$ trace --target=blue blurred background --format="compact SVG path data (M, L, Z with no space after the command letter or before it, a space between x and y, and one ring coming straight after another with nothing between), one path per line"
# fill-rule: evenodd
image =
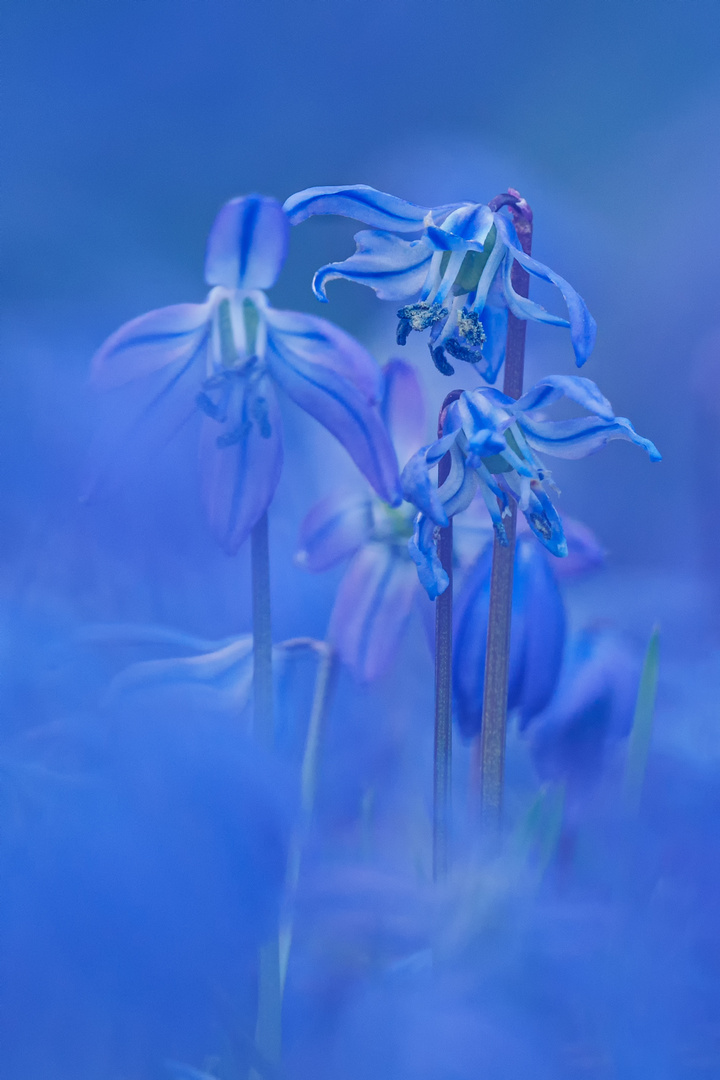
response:
M303 5L275 0L75 0L71 3L5 0L0 14L2 61L0 464L0 585L4 757L21 754L12 739L36 726L63 723L84 748L96 698L119 662L75 644L79 628L95 622L146 621L216 638L249 629L247 550L232 561L214 548L199 507L192 439L141 470L133 483L85 506L76 497L102 410L86 386L89 357L123 321L154 307L202 299L204 241L218 208L231 196L257 190L281 199L307 185L365 183L429 205L460 199L484 201L511 185L522 192L536 211L535 254L576 285L600 324L597 348L585 372L664 454L660 466L621 443L588 461L557 469L563 509L591 525L610 554L610 570L577 589L570 601L573 619L609 618L643 642L657 618L662 622L665 664L658 717L660 739L694 768L720 769L715 700L720 670L715 644L720 586L718 486L720 482L720 217L720 6L711 0L546 0L362 0L317 0ZM347 464L322 433L287 410L289 465L270 516L276 574L275 637L323 633L339 572L315 578L292 566L298 521ZM28 984L8 1013L19 1034L8 1059L10 1080L54 1076L41 1049L28 1058L27 1043L60 1038L46 1020L66 991L60 977L44 1014L33 979L47 961L63 972L70 945L25 912L29 892L72 898L75 882L39 856L5 913L14 939L35 943L13 954L11 984L23 970ZM393 354L392 315L370 293L341 282L331 286L329 309L314 300L309 285L315 267L352 250L353 223L320 218L294 231L289 262L271 298L274 305L323 314L360 337L383 364ZM108 844L118 806L95 794L92 811L65 807L66 823L41 832L37 850L68 851L69 865ZM108 1002L131 1000L130 1013L143 1012L135 986L159 1000L146 1060L178 1042L160 948L152 974L129 963L128 987L106 989ZM570 344L562 332L529 328L529 373L573 370ZM129 725L97 751L101 759L113 745L113 789L136 806L122 763L144 752L140 728ZM112 1055L97 1023L97 1053L66 1043L68 1077L81 1059L104 1066ZM248 854L247 874L261 882L252 907L279 871L271 859ZM191 789L204 792L226 750L221 732ZM122 1034L118 1080L146 1078L143 1049L134 1064ZM173 885L154 884L159 914L143 907L134 926L155 928ZM110 829L79 839L74 822L86 815ZM144 838L132 834L126 866L142 863ZM436 403L448 387L430 372L426 387ZM429 701L429 676L423 671L412 700ZM82 1001L87 982L76 971L68 995ZM286 807L274 807L273 835L283 833ZM372 693L398 710L388 682ZM232 942L233 964L249 946L241 935ZM167 807L187 804L180 781ZM220 918L210 905L200 916L211 929ZM277 785L271 766L262 766L263 784ZM406 351L427 368L424 346ZM221 940L209 928L206 958ZM182 1006L192 1015L196 1000L189 990ZM207 1024L193 1048L208 1046Z

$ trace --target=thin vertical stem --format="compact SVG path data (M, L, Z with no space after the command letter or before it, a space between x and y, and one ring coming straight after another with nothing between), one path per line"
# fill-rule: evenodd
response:
M509 666L516 523L516 505L511 500L510 515L504 519L508 545L501 545L496 537L494 541L484 683L483 718L479 749L479 774L482 817L489 829L496 831L500 828L503 798ZM523 390L526 321L509 314L503 388L506 395L518 399ZM526 202L512 188L507 193L499 196L489 204L493 212L506 205L510 208L521 246L530 255L532 236L532 213ZM512 284L517 294L528 297L529 274L515 261L512 271Z
M452 716L452 622L453 600L453 525L451 519L447 527L439 529L438 544L438 556L449 580L448 588L435 600L435 712L433 790L433 879L438 880L445 876L448 869L449 833L451 802ZM442 437L447 408L461 395L457 389L447 396L440 412L437 437ZM440 461L438 471L438 487L446 480L450 469L450 455L446 454Z
M273 683L268 518L265 512L253 529L251 535L251 579L253 635L253 716L254 734L257 741L271 752L274 746ZM255 1038L255 1047L261 1059L276 1066L281 1059L282 1032L281 1018L282 1010L279 941L277 932L259 949L257 1020ZM254 1068L250 1076L255 1080L259 1076Z

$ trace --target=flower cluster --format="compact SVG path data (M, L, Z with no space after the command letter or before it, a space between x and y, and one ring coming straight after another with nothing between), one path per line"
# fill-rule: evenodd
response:
M595 341L596 325L581 297L567 281L523 251L514 226L506 211L481 204L465 203L426 208L363 185L309 188L290 197L284 205L290 221L295 225L316 214L336 214L364 222L373 228L356 234L357 252L345 261L324 266L315 275L313 286L318 299L326 301L326 282L341 277L373 288L379 298L404 303L398 311L397 343L404 345L411 331L430 329L429 349L437 369L449 377L454 371L446 356L475 364L485 380L493 384L504 359L508 312L519 318L569 328L578 366L587 360ZM553 314L515 291L512 281L513 264L558 287L568 308L568 319ZM531 215L524 200L517 200L522 214Z
M547 492L551 477L537 453L575 460L593 453L613 439L624 439L644 448L654 462L661 458L653 443L637 434L628 419L615 416L611 406L592 381L576 376L551 376L541 380L517 401L489 387L465 392L448 408L442 437L419 450L405 466L401 478L404 497L420 508L410 549L429 597L434 598L447 589L448 579L437 555L436 526L446 526L450 518L466 508L479 490L486 502L499 542L507 544L504 515L509 512L510 498L517 502L532 532L554 556L567 556L567 543L560 520ZM589 415L559 421L544 416L546 408L563 398L583 407ZM438 489L431 471L448 452L451 457L450 475Z

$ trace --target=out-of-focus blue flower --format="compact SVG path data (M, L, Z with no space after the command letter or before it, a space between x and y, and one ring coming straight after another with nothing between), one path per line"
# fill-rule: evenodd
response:
M477 365L484 379L494 383L504 358L508 311L520 318L569 328L578 366L583 365L593 348L597 327L585 304L568 282L523 251L507 210L494 212L484 204L463 203L431 208L419 206L364 185L309 188L290 197L284 207L293 225L317 214L335 214L359 220L373 227L356 235L357 252L344 262L327 264L316 273L312 287L320 300L326 301L326 282L340 277L372 287L379 298L400 302L416 300L399 308L397 342L404 345L410 332L431 328L429 346L434 363L444 375L454 374L446 355ZM557 316L514 291L511 278L515 261L531 274L558 287L568 308L568 319ZM526 202L519 200L519 210L530 216Z
M611 405L592 381L576 376L551 376L541 380L517 401L489 387L465 392L448 408L442 437L416 453L403 470L401 479L404 497L420 509L409 550L418 567L419 578L432 599L447 589L448 580L437 556L436 526L447 526L449 519L469 506L478 489L483 496L500 543L508 543L503 518L508 511L510 497L516 501L533 533L552 554L563 558L569 551L559 518L545 489L551 484L550 475L534 451L572 460L592 454L614 439L624 439L643 447L654 462L661 458L653 443L637 434L628 419L614 415ZM592 415L563 420L546 419L544 409L563 398L581 406ZM439 489L434 483L430 472L447 452L452 456L449 475Z
M517 544L515 555L508 695L508 710L519 709L524 723L545 707L552 696L560 670L565 640L566 621L564 603L556 580L545 553L532 536L526 535ZM480 733L482 722L484 676L492 562L492 546L488 545L474 565L460 590L456 606L453 648L453 685L458 726L467 739Z
M614 745L630 733L642 665L641 657L632 645L608 629L587 629L572 639L564 659L556 692L545 709L532 718L526 715L521 716L521 728L525 728L531 753L537 771L542 780L564 782L570 794L586 790L600 777L607 757Z
M231 200L220 210L209 236L204 273L211 290L204 304L181 304L148 313L124 325L105 342L92 361L92 382L98 389L109 390L139 379L147 380L147 395L139 422L155 426L161 436L170 437L199 409L204 413L201 444L204 501L214 535L228 553L234 554L271 502L279 479L283 453L277 386L340 441L381 498L392 504L399 502L396 458L378 409L381 390L380 370L365 349L347 334L322 319L310 315L274 310L262 292L274 284L286 257L289 223L277 200L255 195Z
M330 620L328 636L343 662L363 681L375 679L391 663L418 590L416 572L408 552L408 540L412 536L415 507L405 502L396 508L390 507L367 490L335 492L315 505L301 524L300 549L296 557L298 564L312 571L322 571L351 556L351 561L339 587ZM420 385L412 368L401 360L393 360L385 366L382 413L401 462L415 451L425 437L425 412Z

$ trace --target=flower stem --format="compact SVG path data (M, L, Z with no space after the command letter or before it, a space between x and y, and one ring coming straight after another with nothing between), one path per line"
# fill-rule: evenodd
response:
M287 866L285 895L280 922L280 973L281 995L284 989L293 931L293 907L299 878L302 855L309 831L314 806L321 742L334 687L335 657L332 647L326 643L308 639L299 639L284 643L286 648L291 645L313 649L319 657L301 771L301 811L300 822L291 839Z
M451 792L452 724L452 621L453 599L453 524L451 518L448 526L439 529L438 556L449 579L448 588L435 600L435 705L433 795L433 879L438 880L446 875L448 868L449 831ZM462 394L459 389L447 395L440 412L438 424L438 437L442 437L447 408ZM438 469L438 486L442 485L450 472L450 453L441 458Z
M482 730L477 751L482 819L490 831L498 831L501 823L504 776L513 580L517 507L511 499L509 517L504 518L508 544L503 545L494 539L484 683ZM526 321L518 319L510 312L508 322L503 391L515 400L522 395L523 388ZM531 251L532 233L532 213L527 204L513 188L507 193L496 197L489 205L494 212L505 206L509 207L521 246L528 255ZM528 297L529 276L516 261L512 269L512 286L519 295Z
M253 528L251 535L251 579L253 635L253 724L255 739L270 752L274 749L272 638L270 596L270 579L267 512ZM277 933L260 946L258 969L258 996L255 1047L260 1058L273 1066L279 1063L281 1056L282 1031L281 1026L282 1000L280 970L279 939ZM250 1080L257 1080L257 1070L251 1069Z

